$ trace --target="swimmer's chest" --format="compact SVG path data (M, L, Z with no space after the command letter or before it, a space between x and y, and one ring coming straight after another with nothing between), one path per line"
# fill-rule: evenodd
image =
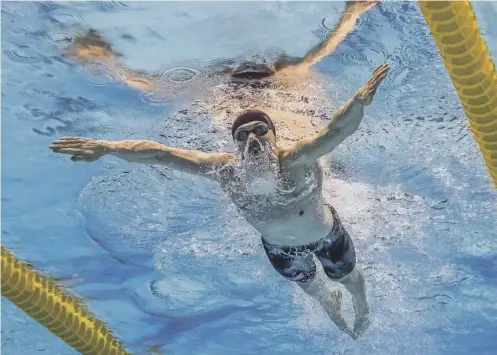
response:
M275 188L269 193L260 193L255 189L250 187L247 182L235 177L231 183L223 187L225 191L242 214L248 218L252 217L261 220L267 220L283 214L302 215L305 211L307 207L315 201L320 199L322 184L322 172L319 166L315 167L290 171L281 173L277 180Z

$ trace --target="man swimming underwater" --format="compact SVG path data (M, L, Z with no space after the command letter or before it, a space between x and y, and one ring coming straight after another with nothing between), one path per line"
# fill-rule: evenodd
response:
M131 162L150 164L161 164L173 169L209 178L218 182L250 224L261 233L263 246L271 263L281 275L297 283L304 291L318 300L338 327L355 338L363 332L368 324L368 307L363 273L356 264L356 257L353 243L332 206L325 205L322 194L322 170L317 160L334 149L357 129L364 115L364 107L370 104L378 87L387 75L388 65L381 65L373 73L371 79L335 113L328 125L316 135L300 141L290 148L282 148L277 145L275 127L270 118L262 111L250 110L237 117L232 124L232 136L238 147L239 156L227 153L209 153L168 147L156 142L140 140L106 141L87 138L67 137L54 141L50 147L54 152L72 155L72 160L78 162L94 161L105 155L113 155ZM353 296L356 315L353 331L349 330L340 310L341 296L339 292L331 294L325 283L317 279L313 254L317 256L329 278L344 285ZM264 194L257 190L257 180L275 181L274 190Z
M364 107L370 105L377 89L386 77L389 67L385 64L375 69L371 77L332 117L328 124L318 134L310 132L308 136L289 146L283 146L277 139L276 127L267 110L250 109L236 117L231 126L231 135L238 149L238 154L222 153L212 153L169 147L156 142L141 140L108 141L77 137L64 137L53 142L50 147L54 152L72 155L71 159L76 162L92 162L105 155L112 155L131 162L150 164L160 164L176 170L197 175L217 181L245 218L261 235L262 243L269 260L278 273L297 284L320 303L338 328L355 338L364 332L368 326L369 307L367 301L364 276L356 261L354 246L335 209L325 203L322 192L323 172L317 159L329 153L357 129L364 115ZM276 75L286 69L305 69L333 50L346 35L342 30L351 29L359 15L371 7L375 2L348 2L346 13L324 42L317 46L301 59L277 63L271 67L247 63L227 72L235 80L255 80ZM346 323L341 312L341 291L330 291L328 281L319 279L314 260L314 254L320 262L328 278L341 284L351 293L356 314L352 331ZM102 50L98 54L93 47L92 52L96 57L106 51L112 53L98 37L92 42ZM130 86L143 88L142 84Z

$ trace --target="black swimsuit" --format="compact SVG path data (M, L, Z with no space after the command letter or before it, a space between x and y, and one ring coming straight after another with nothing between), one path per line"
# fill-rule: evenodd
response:
M262 242L267 255L272 265L281 275L290 280L302 283L309 282L315 275L317 269L312 257L313 253L319 259L328 277L335 280L341 279L348 274L354 269L356 261L355 249L352 241L348 233L344 228L334 208L328 204L333 217L333 227L329 234L324 238L315 242L306 245L294 246L282 246L269 243L262 236Z

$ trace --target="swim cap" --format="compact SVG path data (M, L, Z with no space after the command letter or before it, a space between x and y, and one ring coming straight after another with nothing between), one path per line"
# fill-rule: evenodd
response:
M273 132L276 137L275 127L272 121L267 114L261 111L257 110L249 110L246 111L235 119L232 125L232 135L234 138L235 131L241 126L249 122L258 121L266 123Z

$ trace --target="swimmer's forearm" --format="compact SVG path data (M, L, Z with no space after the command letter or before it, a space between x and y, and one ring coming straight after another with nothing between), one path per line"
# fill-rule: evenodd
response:
M345 138L355 132L359 126L364 116L364 103L359 100L355 96L350 99L338 110L334 114L328 125L327 125L322 133L325 134L339 135Z
M357 130L364 116L364 106L370 105L375 95L377 89L386 77L389 70L388 64L382 64L374 70L371 78L335 113L327 126L314 138L299 142L293 149L288 152L288 157L292 159L296 162L311 162L330 152Z
M333 116L329 124L323 129L322 129L309 147L309 154L311 159L316 159L330 152L356 131L360 124L364 116L364 104L354 97L348 100Z
M156 142L144 140L124 140L120 141L102 141L102 143L106 148L104 154L113 155L128 161L133 162L156 164L162 162L167 155L168 147Z

